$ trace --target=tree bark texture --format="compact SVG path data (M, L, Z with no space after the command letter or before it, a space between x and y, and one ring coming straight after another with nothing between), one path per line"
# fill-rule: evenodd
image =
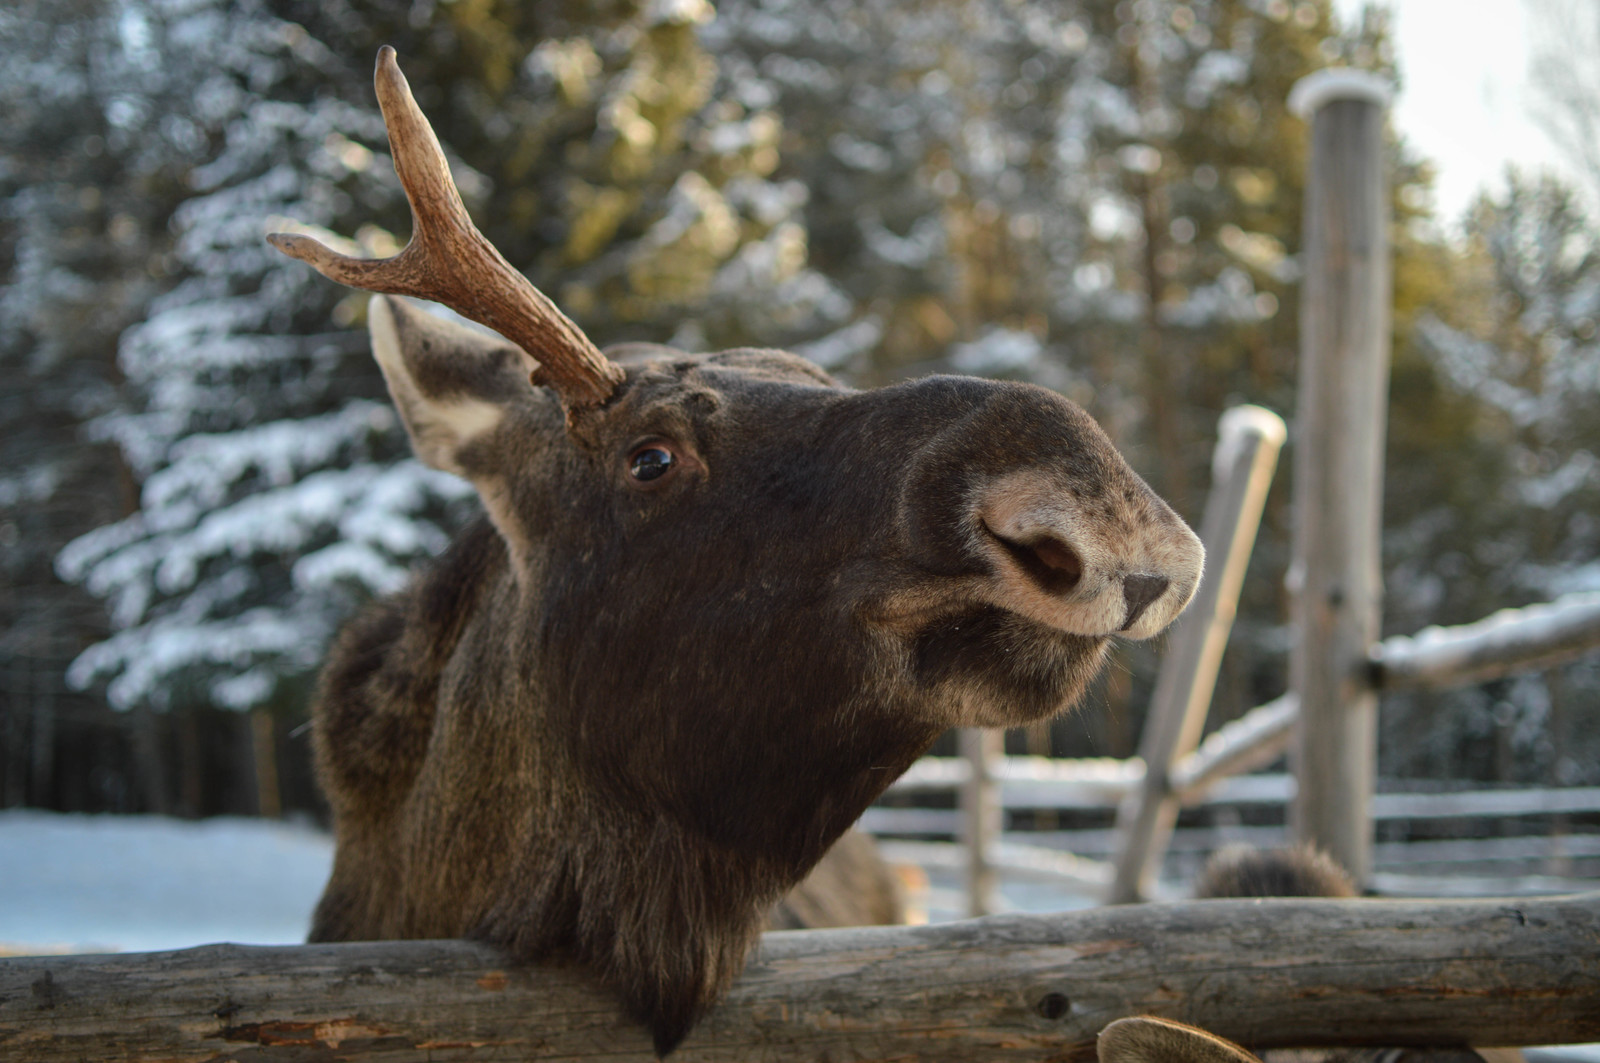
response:
M1389 224L1383 133L1385 109L1370 99L1334 93L1311 112L1311 149L1305 211L1305 274L1301 294L1301 347L1294 443L1293 619L1297 637L1290 654L1290 687L1300 701L1300 718L1290 763L1300 786L1290 814L1296 837L1324 848L1361 883L1371 871L1370 803L1376 762L1376 697L1368 683L1366 655L1379 636L1381 611L1380 532L1391 303Z
M672 1056L675 1063L825 1060L1092 1060L1096 1032L1121 1015L1154 1014L1189 1021L1253 1047L1308 1045L1523 1045L1600 1039L1600 892L1565 897L1477 901L1225 900L1106 908L1049 916L1004 916L933 926L769 933L731 993ZM622 1017L612 997L581 972L555 965L515 967L486 945L447 941L274 947L212 946L169 953L0 959L0 1058L36 1061L311 1061L649 1060L649 1035Z

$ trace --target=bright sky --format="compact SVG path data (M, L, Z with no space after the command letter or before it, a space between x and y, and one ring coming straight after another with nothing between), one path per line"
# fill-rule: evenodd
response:
M1435 203L1440 220L1452 228L1480 190L1502 188L1507 165L1514 163L1523 169L1568 169L1554 146L1533 121L1528 73L1532 33L1525 0L1384 0L1394 14L1393 32L1403 84L1395 105L1394 123L1416 152L1436 165ZM1353 20L1364 5L1364 0L1333 0L1344 22Z

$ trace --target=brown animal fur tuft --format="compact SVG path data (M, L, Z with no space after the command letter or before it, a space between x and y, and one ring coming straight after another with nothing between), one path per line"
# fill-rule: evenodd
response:
M1357 887L1343 867L1324 851L1306 843L1282 850L1259 850L1247 845L1230 846L1219 850L1208 860L1196 882L1194 892L1197 898L1251 897L1353 897L1358 895Z

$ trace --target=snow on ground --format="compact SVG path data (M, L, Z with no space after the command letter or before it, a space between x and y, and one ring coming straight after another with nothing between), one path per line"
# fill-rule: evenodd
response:
M332 839L314 828L266 820L233 818L187 821L154 816L72 815L33 810L0 811L0 952L161 951L223 941L253 944L286 944L304 941L313 908L332 866Z

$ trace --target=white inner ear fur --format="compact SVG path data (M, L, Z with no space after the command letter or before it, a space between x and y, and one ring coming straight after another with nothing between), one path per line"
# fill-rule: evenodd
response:
M373 351L393 399L412 440L414 451L421 460L432 467L459 475L466 475L456 457L459 450L474 439L494 430L502 421L506 411L497 404L464 396L441 400L424 395L417 386L406 363L393 311L387 298L379 296L369 300L368 320Z

